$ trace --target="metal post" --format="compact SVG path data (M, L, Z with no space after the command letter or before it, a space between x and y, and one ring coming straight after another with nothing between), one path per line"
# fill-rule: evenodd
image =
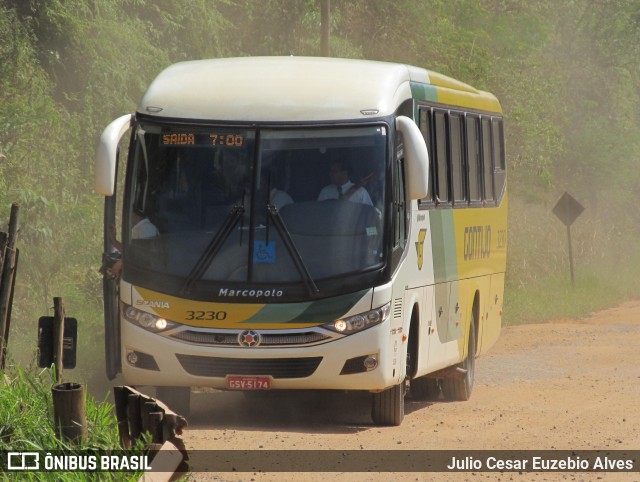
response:
M572 287L575 287L574 270L573 256L572 249L571 231L570 226L567 226L568 246L569 253L570 271L571 277Z

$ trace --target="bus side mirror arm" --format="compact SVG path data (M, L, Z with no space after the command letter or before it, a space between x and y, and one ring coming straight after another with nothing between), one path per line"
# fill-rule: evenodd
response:
M119 142L124 134L131 126L133 119L133 114L128 114L118 118L109 124L103 132L97 147L94 163L95 189L96 192L105 196L112 196L115 190L116 160Z
M429 159L427 147L424 139L418 127L413 120L405 116L400 116L396 118L396 130L402 133L404 140L405 164L408 170L406 182L407 190L410 199L415 200L426 197L428 190L428 179Z

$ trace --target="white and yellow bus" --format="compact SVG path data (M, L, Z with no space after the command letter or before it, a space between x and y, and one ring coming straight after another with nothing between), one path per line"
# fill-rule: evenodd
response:
M107 375L112 378L121 371L127 384L157 386L160 398L187 414L191 387L238 390L321 389L364 390L372 393L371 415L377 425L399 425L403 419L405 394L421 400L467 400L474 381L474 359L496 342L501 326L507 235L507 206L503 125L500 105L495 96L426 69L392 63L326 58L266 57L189 61L170 66L152 82L135 113L118 118L104 130L96 153L96 192L105 196L105 253L114 251L107 229L116 221L117 194L122 198L122 272L118 281L104 278ZM119 147L130 130L124 182L117 182Z

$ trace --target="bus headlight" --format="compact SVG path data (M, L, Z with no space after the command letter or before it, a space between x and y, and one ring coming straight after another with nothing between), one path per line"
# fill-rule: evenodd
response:
M384 322L388 318L390 311L390 303L376 309L349 317L339 319L323 325L324 328L346 335L352 334L363 330Z
M122 312L124 319L149 331L157 333L173 328L179 325L179 324L140 310L132 306L122 304Z

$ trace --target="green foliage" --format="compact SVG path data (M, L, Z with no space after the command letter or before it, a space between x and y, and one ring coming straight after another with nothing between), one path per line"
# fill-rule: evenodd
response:
M77 453L82 456L82 450L113 450L119 448L119 439L117 421L113 414L113 407L106 401L99 403L88 393L85 402L87 429L87 442L76 444L60 439L54 430L52 388L54 384L50 370L23 369L19 367L9 365L4 376L0 377L0 451L62 451L70 454ZM96 475L89 473L63 473L25 472L20 475L27 480L95 480ZM113 473L101 472L99 480L138 480L142 473ZM136 449L141 450L142 444ZM20 414L18 419L15 414Z

